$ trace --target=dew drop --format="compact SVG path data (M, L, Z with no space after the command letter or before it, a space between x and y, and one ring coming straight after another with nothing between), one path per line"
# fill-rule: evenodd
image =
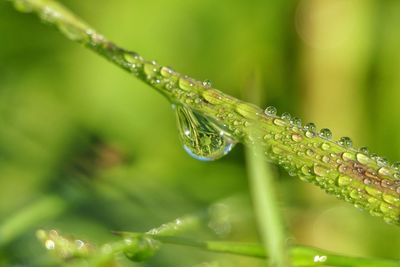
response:
M390 194L383 194L382 197L384 201L390 204L398 205L400 201L400 199L399 198L394 196Z
M315 164L313 169L315 174L322 177L327 175L329 171L328 169L323 166L319 165L320 164Z
M328 156L324 155L322 158L322 161L325 163L329 163L330 159Z
M290 121L292 125L294 125L298 127L301 127L302 123L300 118L296 117L293 117Z
M330 130L326 128L324 128L320 130L319 136L326 139L330 139L332 138L332 134Z
M171 77L174 72L171 68L163 66L160 71L160 74L164 77L168 78Z
M183 106L176 106L175 111L176 111L178 128L179 134L185 150L189 155L196 159L204 161L210 161L218 159L230 152L236 143L233 137L216 124L215 122L208 118Z
M362 164L365 165L371 164L373 161L366 155L362 153L357 153L356 156L357 161Z
M395 170L399 170L400 168L400 162L394 162L392 165L392 166Z
M348 137L341 137L338 142L338 144L346 148L350 148L352 145L352 140Z
M282 114L281 117L283 120L290 121L291 119L291 115L288 113L286 112Z
M291 137L293 141L298 142L299 142L303 139L301 135L296 133L294 135L293 133Z
M273 106L269 106L265 109L264 113L269 116L276 116L277 112L277 109Z
M207 89L211 88L212 86L212 82L211 81L207 79L208 80L204 80L202 83L203 87Z
M381 167L380 169L379 167L378 173L382 176L389 176L390 174L390 170L386 167Z
M365 185L370 185L372 182L370 178L365 178L364 177L363 182Z
M377 156L376 158L375 156L375 159L378 165L381 166L386 166L388 164L388 160L382 157Z
M190 79L186 77L183 77L179 79L179 87L184 90L191 90L194 84L193 83Z
M304 128L306 131L315 132L316 130L316 125L313 123L307 123L304 127Z
M338 185L341 186L345 186L349 185L352 181L352 179L348 176L341 175L340 177L339 175L337 182L338 180Z
M366 155L369 155L369 149L366 147L361 147L359 150L360 152Z
M380 205L380 209L385 215L385 213L389 213L390 212L392 208L389 204L383 203Z
M382 192L375 188L370 186L366 186L365 189L366 192L370 195L374 197L381 197L379 196L383 193Z
M349 152L345 152L342 154L342 158L344 161L348 161L355 160L355 155Z
M321 144L321 149L326 151L327 150L331 147L330 146L329 144L324 142L324 143Z
M361 197L359 192L356 190L352 190L349 195L350 195L351 198L355 199L359 199Z
M277 118L273 120L273 123L278 126L286 126L286 122L283 120Z
M310 149L307 149L306 152L307 155L311 157L315 155L315 154L314 150Z

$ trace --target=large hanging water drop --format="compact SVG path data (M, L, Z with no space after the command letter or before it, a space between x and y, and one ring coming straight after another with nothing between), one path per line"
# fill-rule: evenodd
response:
M196 159L204 161L210 161L218 159L230 152L236 143L233 137L229 133L225 131L210 119L202 115L183 106L175 106L179 134L185 150L189 155Z

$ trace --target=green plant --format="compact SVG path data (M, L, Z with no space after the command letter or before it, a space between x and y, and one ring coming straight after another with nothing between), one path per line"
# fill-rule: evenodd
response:
M19 10L38 13L42 20L55 26L69 38L85 45L131 73L157 90L165 96L175 105L180 135L185 149L193 156L202 160L211 160L219 158L229 152L237 141L262 147L262 151L269 160L282 166L292 175L297 175L303 180L316 184L329 193L352 203L357 207L368 210L372 215L380 216L389 223L399 224L399 210L400 202L399 195L398 164L390 165L385 159L371 154L365 149L353 149L349 138L344 137L337 142L331 141L331 132L327 129L322 129L318 134L313 124L302 125L300 120L285 113L280 117L276 115L276 109L272 107L263 110L253 105L234 98L214 89L209 81L197 81L156 63L147 61L137 54L121 48L106 39L56 2L41 0L22 0L13 2Z

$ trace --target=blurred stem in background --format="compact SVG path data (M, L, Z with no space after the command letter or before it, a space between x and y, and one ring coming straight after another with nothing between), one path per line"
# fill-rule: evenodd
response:
M270 266L283 267L289 266L289 257L288 248L286 242L285 226L280 209L278 198L276 191L278 181L273 173L271 164L267 162L261 145L255 142L255 144L246 146L246 163L248 172L249 184L258 226L259 233L266 252L269 251L266 255L270 255ZM247 101L259 104L262 87L260 73L257 69L252 76L247 86L243 86L246 90L244 94ZM255 140L263 139L255 136L258 132L254 129L254 131L250 128L249 136L253 136Z

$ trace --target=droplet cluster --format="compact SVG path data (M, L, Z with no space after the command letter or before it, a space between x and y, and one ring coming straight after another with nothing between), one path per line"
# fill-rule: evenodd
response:
M303 125L293 119L291 115L287 113L278 116L275 108L270 106L265 109L265 116L271 119L273 127L265 127L266 132L263 141L267 157L287 170L289 174L299 176L302 180L316 184L327 192L353 204L357 208L368 210L372 215L381 217L388 223L399 224L400 208L400 163L391 164L385 159L369 152L367 148L363 147L357 150L352 147L352 140L348 137L342 137L337 141L332 140L332 132L325 127L318 132L314 123L310 123Z

